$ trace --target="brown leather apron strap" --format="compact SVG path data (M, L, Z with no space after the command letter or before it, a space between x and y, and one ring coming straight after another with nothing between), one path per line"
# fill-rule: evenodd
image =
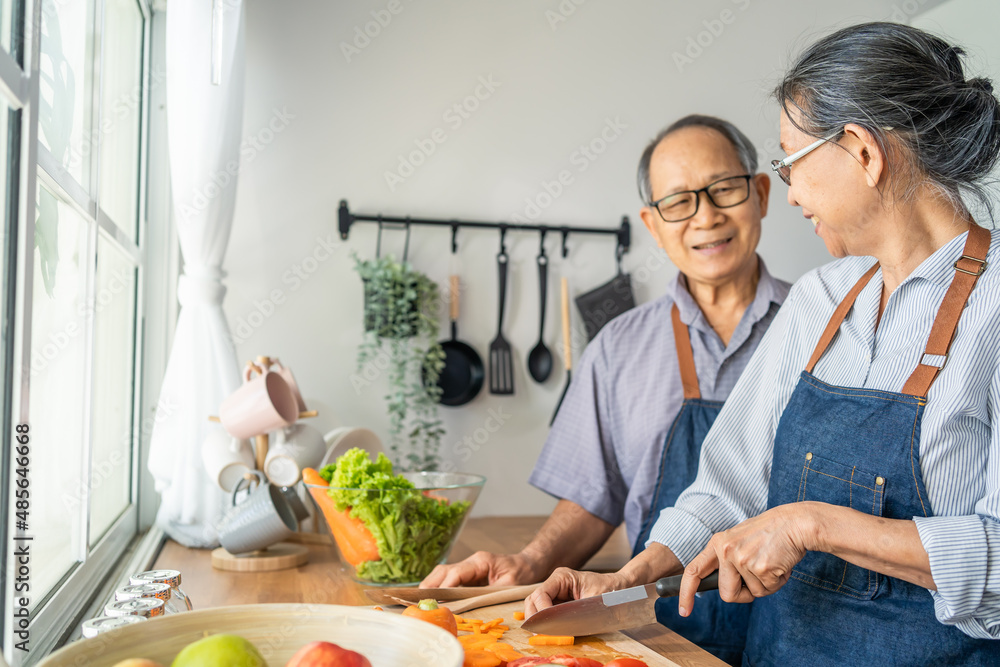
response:
M987 266L986 258L991 240L990 232L977 225L971 225L962 256L955 264L955 274L936 315L921 362L910 376L902 389L902 393L918 397L925 397L944 364L942 357L940 365L925 364L928 355L946 357L953 341L959 320L970 295L979 277Z
M701 397L689 334L687 326L681 321L678 307L675 302L672 308L672 322L676 349L685 400L692 399L700 399Z
M843 321L855 302L857 297L870 280L880 266L877 262L856 283L835 310L814 351L805 369L808 373L812 373L814 366L822 356L837 333Z

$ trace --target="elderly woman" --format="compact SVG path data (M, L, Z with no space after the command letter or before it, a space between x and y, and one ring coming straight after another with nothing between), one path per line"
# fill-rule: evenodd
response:
M1000 145L1000 107L986 79L965 79L960 49L910 26L875 23L849 27L822 40L803 53L776 91L781 108L781 144L789 156L772 167L789 186L788 202L800 207L837 260L804 276L794 287L704 442L697 480L658 519L645 550L618 572L606 575L559 570L527 601L528 613L557 601L640 584L684 570L679 612L684 616L700 603L693 595L701 579L718 569L720 597L729 602L753 602L744 664L999 664L1000 630L1000 269L1000 235L976 226L962 195L989 204L982 183L996 163Z

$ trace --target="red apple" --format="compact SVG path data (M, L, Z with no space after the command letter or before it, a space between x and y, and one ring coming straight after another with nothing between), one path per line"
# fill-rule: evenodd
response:
M361 654L341 647L330 642L316 641L302 647L287 663L285 667L372 667L370 662Z

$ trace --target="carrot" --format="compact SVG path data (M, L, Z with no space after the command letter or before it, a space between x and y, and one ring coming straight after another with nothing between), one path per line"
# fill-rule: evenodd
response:
M439 607L435 599L422 599L418 604L407 607L402 613L403 616L407 616L433 624L447 631L456 637L458 633L457 624L454 615L451 610L445 607Z
M503 661L499 657L494 654L484 650L466 650L463 665L463 667L499 667Z
M480 650L497 642L497 638L489 635L475 634L471 635L465 635L458 637L458 641L466 651L473 650Z
M498 617L483 624L482 629L484 632L503 623L503 617Z
M515 611L514 613L513 611L513 616L514 620L517 620L522 621L525 619L525 615L523 611Z
M354 567L363 562L380 560L380 556L375 538L361 520L350 516L350 507L342 511L337 510L335 501L321 488L310 488L309 490L313 498L322 511L340 551L346 561ZM308 485L328 486L327 482L313 468L304 468L302 472L303 480Z
M499 642L486 647L485 650L495 655L505 662L511 662L525 656L515 650L510 644Z
M575 641L575 637L571 636L556 636L537 634L529 638L529 645L536 646L556 646L573 645Z

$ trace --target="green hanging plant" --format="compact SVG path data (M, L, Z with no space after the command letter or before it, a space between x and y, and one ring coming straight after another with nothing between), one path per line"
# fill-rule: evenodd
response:
M355 254L355 269L362 279L364 290L364 317L365 335L358 352L359 373L365 365L374 363L387 369L390 388L386 398L390 424L390 455L396 465L403 470L437 470L440 464L440 443L445 432L437 412L441 391L437 384L444 362L444 353L437 339L439 331L438 311L440 300L438 284L406 262L400 263L391 257L363 260ZM384 355L388 356L388 364L375 363Z

